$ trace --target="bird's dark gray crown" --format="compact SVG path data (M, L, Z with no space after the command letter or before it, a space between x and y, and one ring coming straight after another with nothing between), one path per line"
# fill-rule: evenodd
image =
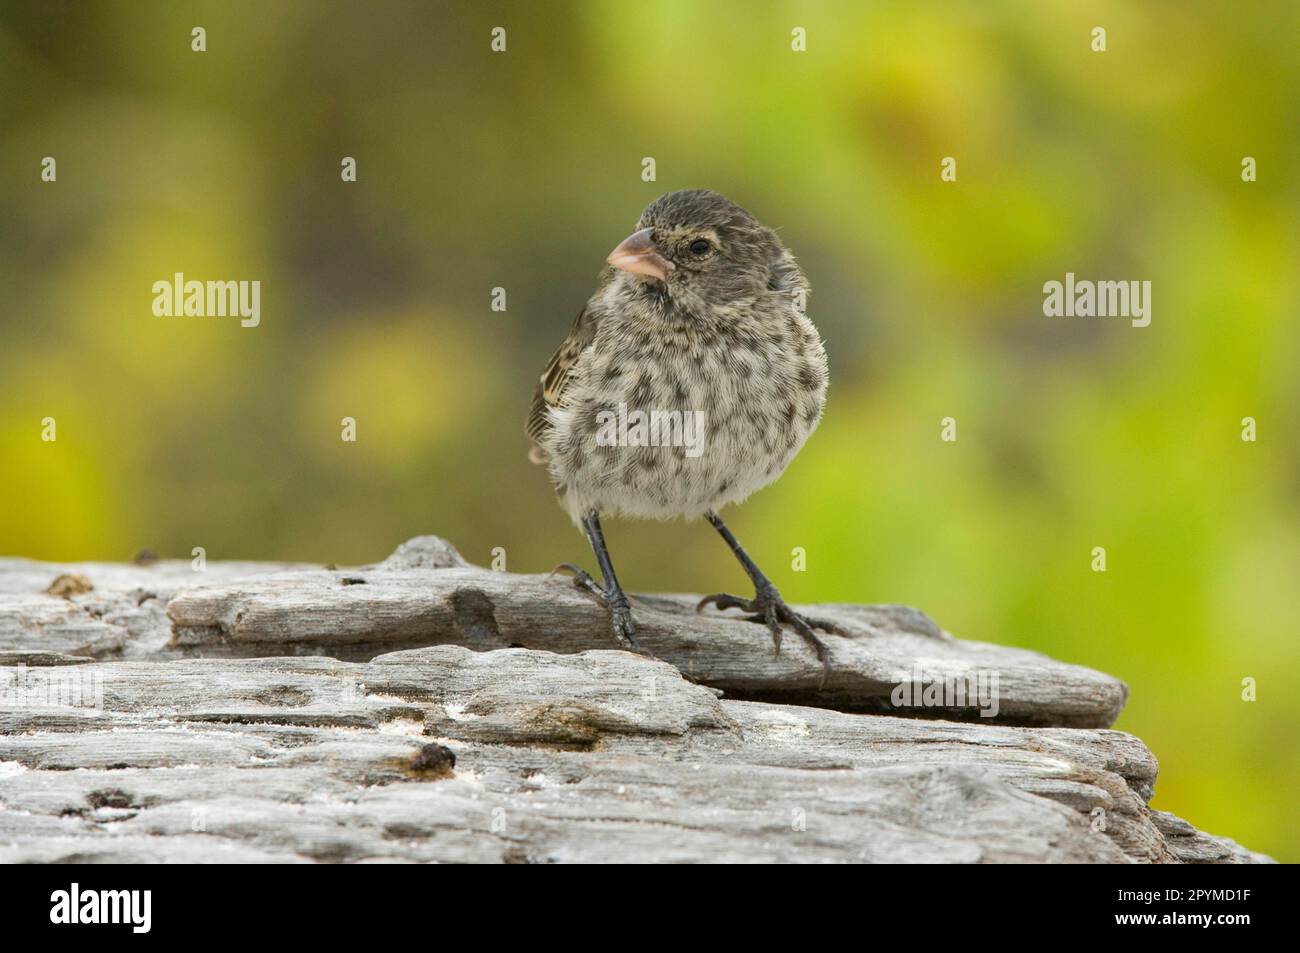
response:
M746 230L762 228L761 224L746 210L719 193L706 189L687 189L664 194L649 204L644 210L638 223L638 228L672 228L686 226L695 226Z

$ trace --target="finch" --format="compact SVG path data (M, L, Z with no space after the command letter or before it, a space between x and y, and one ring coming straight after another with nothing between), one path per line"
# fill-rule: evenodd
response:
M645 208L632 233L611 252L597 288L540 377L526 425L532 461L547 466L561 503L589 538L603 583L570 563L557 567L573 572L576 585L597 597L609 610L614 639L639 652L630 604L616 576L601 528L601 517L707 519L727 543L755 586L753 599L722 593L704 597L697 608L740 609L768 629L779 655L783 626L790 626L811 645L824 666L829 652L814 630L840 631L832 624L793 612L719 517L722 507L739 503L780 476L820 422L828 381L826 354L818 332L805 313L809 281L776 234L735 203L714 191L695 189L666 193Z

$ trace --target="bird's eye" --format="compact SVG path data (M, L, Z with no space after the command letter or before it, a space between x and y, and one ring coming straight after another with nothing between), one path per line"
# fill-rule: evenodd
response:
M690 243L689 249L692 254L698 256L702 256L708 253L711 248L710 242L703 239L698 239Z

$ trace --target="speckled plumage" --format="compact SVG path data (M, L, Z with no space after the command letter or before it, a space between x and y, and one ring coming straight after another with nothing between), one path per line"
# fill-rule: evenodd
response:
M693 190L665 195L645 209L636 230L652 228L655 242L676 265L665 281L609 267L570 334L548 366L536 391L528 432L534 444L533 459L546 463L563 504L577 522L588 512L644 518L695 517L741 500L778 478L819 423L827 385L826 357L817 330L801 309L809 291L806 277L775 234L738 206L714 192ZM601 411L617 413L622 405L627 411L704 411L703 441L698 456L691 457L684 446L599 446L597 439ZM691 253L689 244L702 238L714 247L703 261Z

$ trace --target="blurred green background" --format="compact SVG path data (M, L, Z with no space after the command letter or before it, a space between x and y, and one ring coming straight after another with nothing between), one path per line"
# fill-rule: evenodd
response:
M1300 6L1280 3L317 3L57 2L5 3L0 18L0 552L53 560L126 559L146 546L163 555L358 563L380 559L410 535L440 533L481 564L501 545L511 570L533 572L592 557L526 455L522 424L536 375L593 288L604 257L654 196L677 187L715 187L779 229L814 285L809 311L827 339L833 381L824 424L782 480L729 515L735 531L791 599L914 603L958 636L1025 646L1124 677L1133 693L1118 727L1141 735L1163 763L1154 804L1281 859L1300 860L1294 793L1300 785L1300 384L1300 191ZM621 577L632 590L744 588L740 568L706 525L612 523L606 528ZM154 318L151 285L179 270L196 279L261 279L262 326L243 330L234 319ZM1043 317L1042 284L1065 275L1153 281L1153 323ZM57 157L58 182L40 182L40 158ZM341 157L357 157L359 181L340 182ZM958 181L940 182L940 159L957 157ZM957 418L958 442L940 442L940 419ZM507 28L507 53L489 50L491 27ZM1258 418L1258 443L1240 440L1242 417ZM507 288L508 311L489 310L492 287ZM1091 571L1092 547L1107 547L1108 572ZM191 27L206 28L208 52L191 52ZM342 417L357 418L358 442L340 440ZM57 418L58 442L40 441L43 417ZM807 548L807 572L790 571L792 547ZM1241 701L1242 678L1258 679L1258 702ZM1258 159L1258 182L1240 180L1245 155ZM642 157L656 158L658 182L641 181ZM807 52L790 50L792 27L807 29ZM1108 29L1106 53L1089 49L1096 25Z

